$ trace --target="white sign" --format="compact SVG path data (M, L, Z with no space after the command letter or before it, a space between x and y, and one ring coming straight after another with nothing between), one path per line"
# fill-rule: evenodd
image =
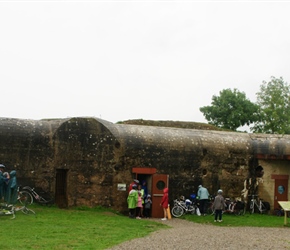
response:
M120 191L126 191L126 184L119 183L117 186L117 190Z

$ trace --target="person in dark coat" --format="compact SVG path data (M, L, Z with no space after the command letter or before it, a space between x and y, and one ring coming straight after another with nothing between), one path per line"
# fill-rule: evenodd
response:
M2 164L0 164L0 201L3 197L5 200L5 196L7 188L7 184L9 180L9 176L7 172L5 172L5 166Z
M15 204L17 201L18 194L17 193L17 187L16 172L17 171L13 170L10 173L10 178L7 184L5 197L5 201L9 204Z

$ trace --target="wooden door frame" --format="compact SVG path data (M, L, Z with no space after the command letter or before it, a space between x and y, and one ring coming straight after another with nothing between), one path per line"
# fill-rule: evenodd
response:
M279 207L277 199L276 200L277 192L276 187L277 181L282 180L284 180L287 185L285 192L286 194L287 200L288 202L288 194L289 184L288 186L289 179L289 175L280 175L272 174L271 177L272 180L273 178L275 182L274 183L274 202L273 207L274 209Z
M155 200L155 204L152 204L152 212L151 210L152 217L156 218L163 217L163 211L159 204L162 196L163 196L163 193L158 196L161 196L159 197L154 197L153 190L154 180L153 182L154 176L159 176L159 175L164 177L167 179L166 183L166 187L170 186L169 185L169 175L167 174L157 174L157 169L155 168L149 168L135 167L133 168L132 169L132 173L135 174L135 178L139 179L138 178L138 174L141 175L151 175L152 177L151 189L152 193L151 195L152 199L152 201ZM153 207L155 207L155 209L159 209L158 210L156 214L156 210L153 210ZM161 191L163 192L163 190ZM157 199L159 198L159 200ZM159 212L161 211L161 213ZM161 215L162 213L162 217ZM159 210L160 208L160 211Z
M160 205L162 198L164 194L164 188L169 188L169 175L167 174L153 174L152 177L152 217L155 218L163 218L164 214L163 212L163 208ZM158 187L158 184L163 184L162 187Z

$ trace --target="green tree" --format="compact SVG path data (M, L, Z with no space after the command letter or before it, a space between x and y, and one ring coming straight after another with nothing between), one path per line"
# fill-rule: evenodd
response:
M229 129L235 131L240 127L245 125L249 125L257 121L257 116L258 106L247 99L245 93L241 92L236 89L233 90L229 89L225 89L219 92L220 96L213 96L212 99L211 106L205 106L200 108L200 110L203 114L205 118L209 123L222 128Z
M257 97L257 104L259 107L259 119L251 129L253 132L286 134L290 134L290 87L288 83L284 81L282 77L276 78L272 76L270 82L263 81L263 83L260 87L260 92L256 93Z

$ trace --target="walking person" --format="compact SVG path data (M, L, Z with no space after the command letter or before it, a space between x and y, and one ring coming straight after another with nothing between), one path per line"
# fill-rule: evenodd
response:
M220 188L217 193L217 195L214 200L213 207L213 208L215 212L215 217L214 222L222 222L222 214L225 207L225 201L223 195L222 196L223 192Z
M206 188L201 185L198 186L199 190L198 188L198 193L200 208L199 206L200 212L201 214L206 215L208 202L209 197L209 193L207 189L208 188Z
M167 220L167 211L169 200L168 193L169 189L168 188L164 188L163 193L164 193L161 201L160 206L162 206L164 214L164 217L160 220Z

